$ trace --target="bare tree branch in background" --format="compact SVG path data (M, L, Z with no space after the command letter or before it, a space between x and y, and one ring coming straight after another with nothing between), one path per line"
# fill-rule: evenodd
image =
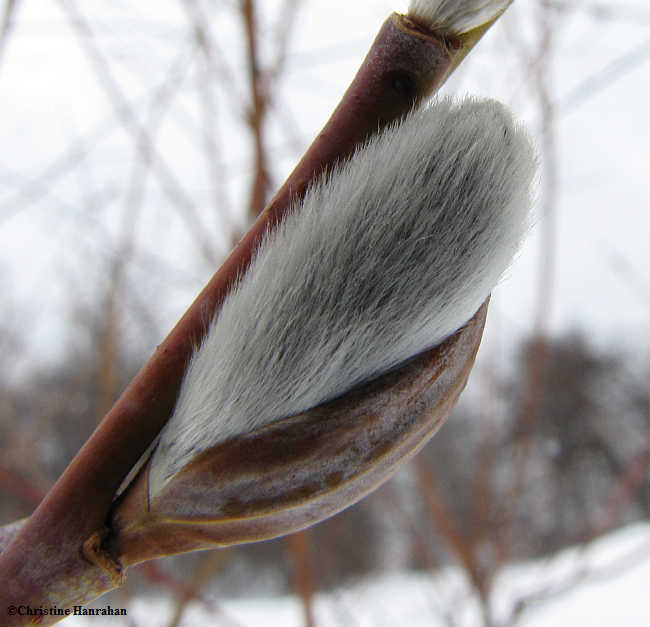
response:
M59 3L63 11L68 15L88 58L93 64L95 73L115 107L126 130L135 136L135 145L141 150L143 161L151 162L164 190L174 201L175 206L182 208L181 214L199 245L206 260L215 266L217 257L212 243L207 241L205 234L206 230L194 204L174 174L172 169L158 153L147 129L138 122L136 114L126 100L119 86L113 77L109 64L98 48L92 30L74 3L66 1Z
M249 212L252 217L258 215L266 204L268 191L272 185L266 154L268 150L265 140L265 122L274 98L273 90L277 88L278 77L282 74L292 26L301 0L285 0L279 22L280 27L275 38L277 53L275 60L268 68L263 68L259 56L256 14L256 3L252 0L241 0L241 13L246 35L250 97L247 118L253 140L254 152L254 174L250 195Z
M532 68L539 105L542 142L541 152L543 165L540 218L541 235L537 300L533 325L534 344L527 366L527 373L518 423L520 427L517 448L519 468L512 475L513 482L510 506L515 508L509 517L512 522L516 516L515 512L523 489L530 449L531 435L539 416L547 358L546 336L552 303L555 266L555 241L556 223L555 219L557 188L557 159L554 136L555 132L554 125L551 89L552 81L549 75L552 67L552 39L555 35L557 20L545 0L538 0L538 47L526 61L527 65ZM502 547L504 550L512 544L506 537Z
M0 65L7 45L7 42L9 38L17 5L17 0L5 0L5 4L4 11L0 28Z
M266 151L264 143L264 129L269 100L269 84L261 69L258 50L255 4L253 0L241 0L241 7L242 19L245 29L248 54L248 71L251 101L247 113L247 118L254 144L254 171L252 187L250 194L249 214L258 215L264 207L267 191L270 187L270 178L266 158Z
M311 549L310 534L309 528L305 530L292 534L287 537L287 546L293 565L293 579L296 592L301 601L303 609L305 627L316 627L313 610L313 598L315 594L315 588Z

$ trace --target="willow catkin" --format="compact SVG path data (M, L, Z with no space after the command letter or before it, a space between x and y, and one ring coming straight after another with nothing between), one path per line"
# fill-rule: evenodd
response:
M535 168L535 155L526 133L516 125L505 107L493 101L441 99L393 124L316 182L276 229L267 234L247 272L225 300L202 343L190 361L172 417L162 431L150 472L150 495L155 496L168 480L199 452L225 440L332 399L444 340L462 326L486 299L519 248L529 224L531 182Z

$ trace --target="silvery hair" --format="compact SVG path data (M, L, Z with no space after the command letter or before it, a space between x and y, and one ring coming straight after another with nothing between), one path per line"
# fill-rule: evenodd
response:
M155 496L165 483L198 453L218 443L287 416L294 415L337 396L437 344L459 329L486 299L515 254L529 226L530 190L536 160L528 137L502 105L494 101L441 99L393 124L356 151L355 155L318 179L277 228L266 235L249 268L211 322L208 333L190 361L172 417L162 431L150 472L150 495Z
M467 32L490 21L507 8L513 0L411 0L409 4L408 15L418 20L430 28L457 34Z

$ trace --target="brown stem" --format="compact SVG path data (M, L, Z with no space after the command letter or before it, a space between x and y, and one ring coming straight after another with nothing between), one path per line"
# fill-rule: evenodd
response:
M540 417L544 393L544 386L548 357L547 330L551 311L554 277L556 228L555 223L555 213L557 182L556 149L553 108L548 86L551 82L549 75L554 29L551 10L547 4L541 0L539 4L540 18L540 42L537 59L533 67L540 104L542 139L542 152L544 167L542 198L542 214L544 219L540 221L541 241L539 279L533 331L534 341L526 367L524 383L524 394L517 420L519 427L515 466L509 498L510 506L510 517L505 529L501 545L504 552L502 559L508 559L507 551L513 546L512 536L517 515L517 508L525 489L534 432Z
M355 146L382 127L404 114L442 83L449 71L454 55L466 53L459 42L450 42L426 32L405 17L394 14L384 24L353 82L331 118L282 188L130 385L103 420L40 505L0 557L0 581L6 582L0 593L0 608L21 600L37 605L62 597L70 604L85 597L91 588L99 594L120 584L122 575L120 567L98 551L105 534L107 516L119 485L156 437L171 414L188 359L236 277L245 271L264 232L279 221L296 198L300 197L311 180L337 160L351 154ZM75 582L76 593L69 591L71 582Z
M355 147L389 123L399 118L439 87L446 76L455 53L462 49L460 42L448 42L420 30L418 26L403 16L393 14L384 24L356 76L331 117L285 183L271 201L270 208L287 206L293 199L302 195L312 178L353 153Z
M312 567L310 530L309 529L289 535L287 538L288 549L293 565L294 572L293 577L295 590L301 600L305 627L315 627L315 622L313 610L313 598L315 594L315 586Z
M416 459L415 467L419 485L419 491L424 498L431 521L444 539L446 545L456 556L481 600L482 606L486 606L489 598L489 590L491 583L489 574L484 572L478 560L472 540L464 536L447 503L440 492L434 478L434 474L421 459Z
M254 156L254 172L250 194L249 211L250 216L257 217L264 207L267 193L270 184L270 177L266 160L266 152L264 138L264 130L269 101L268 85L263 72L260 67L257 42L257 25L255 13L255 3L251 0L243 0L241 9L246 35L249 80L251 97L250 109L247 114L247 120L253 140Z

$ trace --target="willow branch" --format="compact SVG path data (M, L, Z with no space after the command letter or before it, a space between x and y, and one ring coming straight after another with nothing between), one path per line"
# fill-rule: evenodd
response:
M264 233L280 221L295 200L301 197L311 180L340 159L351 154L357 144L404 114L438 88L476 40L477 32L473 30L465 40L431 32L404 16L393 14L384 24L356 76L333 115L288 179L221 267L102 421L30 518L21 527L0 557L0 581L6 582L0 593L0 606L5 607L20 598L36 603L62 598L69 605L87 600L90 589L97 595L120 584L122 575L118 567L95 549L104 539L110 509L121 483L157 436L172 412L188 359L237 277L245 271ZM479 325L481 330L485 312L483 306ZM76 582L76 592L70 593L71 582Z

